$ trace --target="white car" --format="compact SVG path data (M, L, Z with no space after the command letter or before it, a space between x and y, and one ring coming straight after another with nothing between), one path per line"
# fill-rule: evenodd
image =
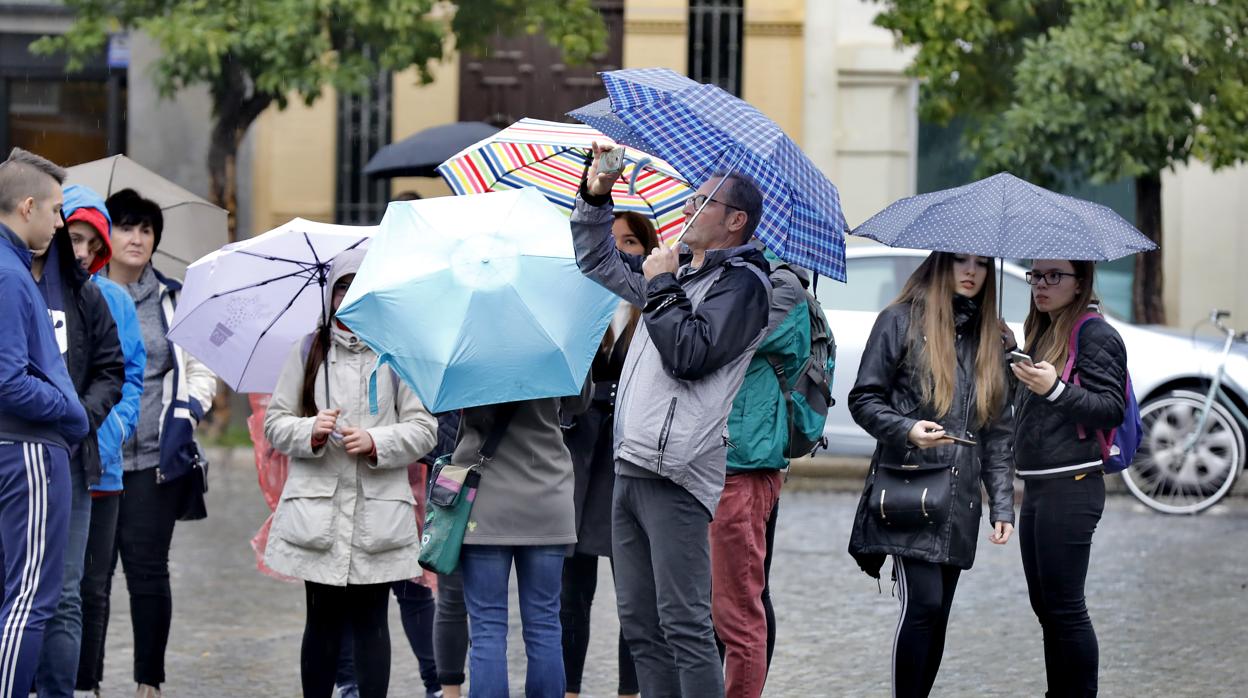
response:
M817 284L816 295L826 314L837 344L837 358L832 393L835 400L824 431L828 441L828 455L869 456L875 448L875 441L853 421L848 409L847 396L856 379L861 355L878 312L899 295L903 283L929 253L925 251L862 245L846 249L848 285L824 279ZM1160 327L1135 325L1111 317L1107 318L1123 338L1127 348L1129 369L1135 393L1143 411L1146 405L1176 392L1204 393L1221 360L1222 343ZM1215 424L1202 442L1194 477L1224 480L1227 469L1243 466L1245 433L1248 427L1233 418ZM1029 307L1030 289L1025 280L1025 269L1007 262L1004 269L1003 314L1021 342L1022 325ZM1237 344L1228 360L1224 388L1242 409L1248 402L1248 353L1243 344ZM1146 430L1190 419L1190 414L1174 413L1144 420Z

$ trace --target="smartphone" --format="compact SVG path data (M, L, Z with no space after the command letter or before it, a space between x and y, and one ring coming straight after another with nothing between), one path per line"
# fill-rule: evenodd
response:
M1017 351L1011 351L1009 354L1012 362L1018 364L1034 365L1032 358L1027 354Z
M951 435L947 433L941 438L947 438L956 444L966 446L976 446L977 442L963 438ZM928 434L938 430L929 429Z
M622 172L624 168L625 162L624 155L626 149L622 146L617 146L602 153L600 157L598 173L603 174L617 174Z

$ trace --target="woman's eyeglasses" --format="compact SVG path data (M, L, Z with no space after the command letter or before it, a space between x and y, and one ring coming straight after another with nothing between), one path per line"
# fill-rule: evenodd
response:
M1079 277L1074 273L1063 272L1054 270L1043 272L1034 272L1030 271L1026 272L1025 277L1028 284L1034 286L1038 285L1043 280L1047 286L1054 286L1060 284L1063 277Z

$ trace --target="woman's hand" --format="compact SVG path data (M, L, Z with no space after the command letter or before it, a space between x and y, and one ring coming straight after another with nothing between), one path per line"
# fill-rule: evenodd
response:
M355 427L344 427L341 431L343 435L342 445L348 454L359 456L368 456L372 454L375 446L373 439L366 429Z
M952 440L946 437L944 428L938 424L930 421L920 420L909 431L908 438L911 443L918 448L924 450L936 447L953 444Z
M989 536L989 540L994 544L1002 545L1008 542L1014 530L1013 524L1005 522L995 522L993 531Z
M314 443L324 443L333 431L336 425L338 417L340 413L340 409L328 409L319 411L314 420L311 438Z
M1014 333L1007 323L1002 319L998 319L999 329L1005 351L1016 350L1018 346Z
M1042 396L1048 394L1058 379L1055 367L1048 362L1042 361L1032 365L1013 363L1011 369L1017 379L1025 385L1034 393Z
M593 196L603 196L609 194L614 184L623 172L599 174L599 166L601 155L612 148L604 146L600 146L594 141L591 145L593 157L592 163L587 174L587 188Z

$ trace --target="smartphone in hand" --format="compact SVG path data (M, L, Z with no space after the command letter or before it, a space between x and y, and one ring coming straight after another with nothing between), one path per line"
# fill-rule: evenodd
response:
M1035 366L1031 356L1019 351L1012 351L1009 353L1011 362L1015 364L1021 364L1029 366Z
M617 174L622 173L625 163L625 148L622 146L617 146L602 153L599 160L598 169L598 174Z

